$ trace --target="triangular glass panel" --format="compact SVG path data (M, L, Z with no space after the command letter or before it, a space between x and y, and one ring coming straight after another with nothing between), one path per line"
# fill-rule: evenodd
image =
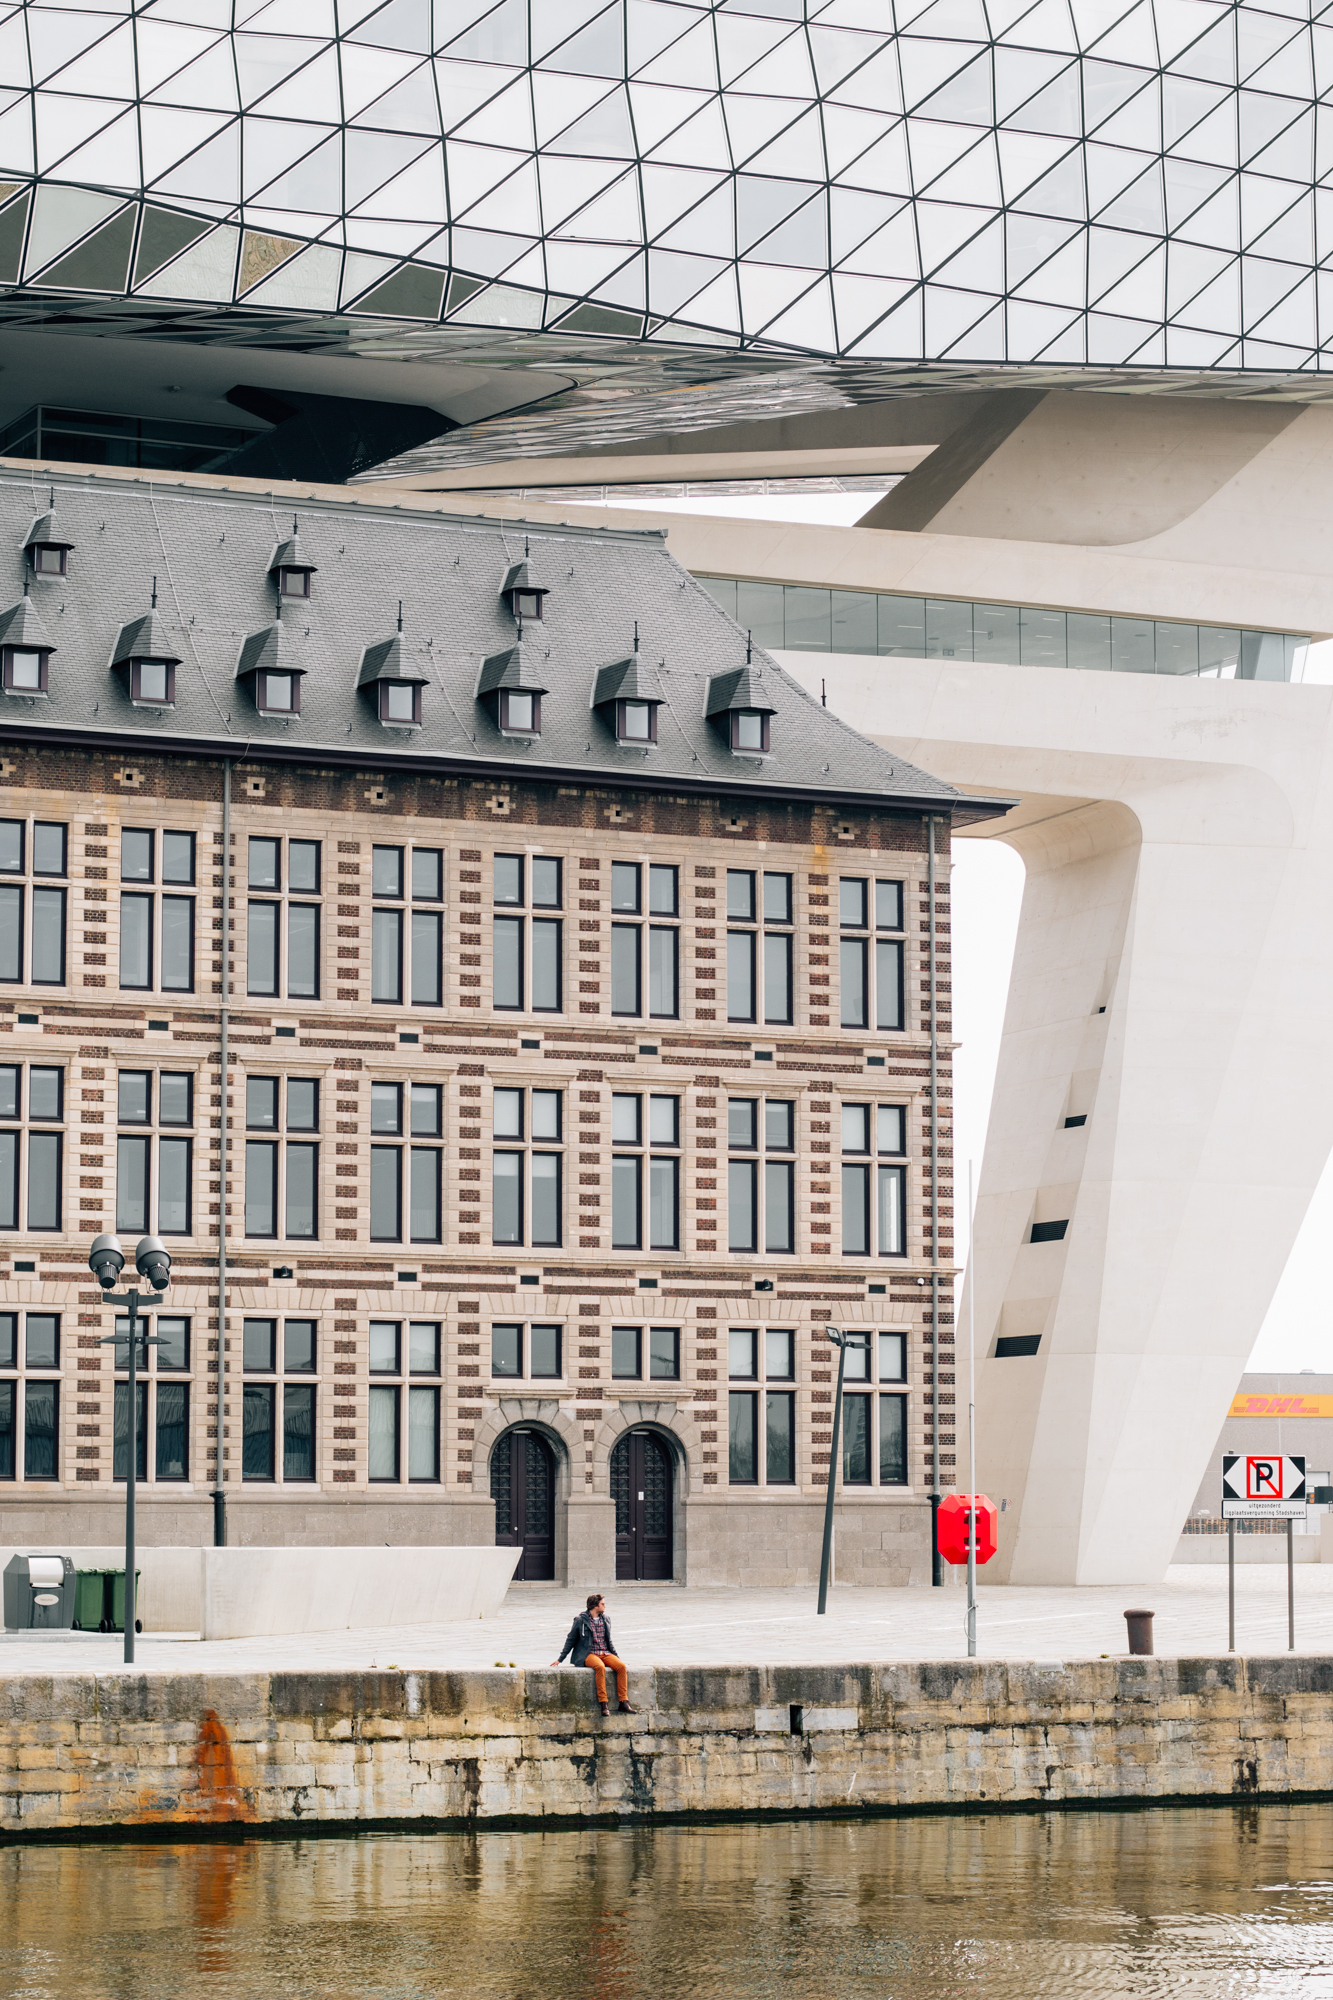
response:
M1180 225L1179 233L1188 240L1236 252L1240 245L1239 178L1234 177L1219 193L1212 197Z
M643 314L646 304L646 280L645 257L641 252L631 257L617 270L595 288L591 296L600 304L613 306Z
M324 51L265 96L262 105L264 115L279 118L301 118L336 123L343 118L343 103L337 50L331 48Z
M764 149L748 158L745 163L747 173L785 175L824 180L827 172L823 143L823 122L818 107L804 113Z
M174 169L162 175L154 185L159 194L187 200L193 197L238 202L240 198L240 121L236 120Z
M1045 217L1029 216L1011 212L1005 217L1007 285L1016 290L1038 267L1081 232L1078 224Z
M1248 253L1305 264L1314 263L1314 206L1311 192L1299 196L1291 208L1267 230L1245 245Z
M67 153L60 163L60 171L74 181L91 181L95 186L121 188L128 193L138 191L140 185L139 138L138 122L132 110L126 112L73 153Z
M905 5L899 0L897 13L900 30L909 27L914 35L935 36L958 39L986 39L991 32L981 0L931 0L923 7Z
M1299 99L1307 99L1313 93L1313 70L1311 50L1305 34L1301 32L1271 59L1247 78L1248 87L1262 91L1278 93Z
M1145 329L1142 322L1090 312L1087 318L1087 351L1089 364L1106 366L1123 365L1143 340Z
M1288 183L1243 173L1240 177L1242 246L1247 248L1276 221L1298 198L1298 191Z
M1007 122L1013 129L1060 136L1082 137L1082 108L1077 65L1071 65L1011 114Z
M140 106L139 119L144 184L150 185L225 127L229 122L224 115L214 112L193 112L175 107Z
M728 85L727 90L755 94L796 97L808 102L816 93L804 34L794 34Z
M390 317L435 320L440 316L444 285L444 272L423 266L408 264L358 298L352 308L356 312Z
M918 360L925 354L922 327L923 301L921 290L914 290L902 303L895 307L849 350L850 357L865 358Z
M963 336L997 306L1001 301L983 295L929 285L924 288L925 302L925 333L927 352L944 357ZM993 349L993 358L1003 358L1002 342Z
M846 350L865 333L867 329L894 307L912 287L908 280L835 273L832 280L839 350Z
M248 229L243 233L240 264L237 280L237 297L242 296L303 247L300 241Z
M926 265L933 283L987 293L1002 291L1006 283L1003 219L998 217L983 226L959 250L937 265Z
M270 37L239 33L232 37L243 109L250 109L322 51L322 44L312 39Z
M1015 205L1025 212L1046 214L1080 220L1087 214L1082 159L1076 150L1024 192Z
M542 226L542 214L535 161L529 160L466 211L468 226L487 231L498 231L510 234L539 236Z
M632 77L676 43L688 30L689 24L698 18L682 9L660 4L660 0L629 0L626 9L626 72Z
M214 230L179 257L166 265L138 289L138 295L177 299L229 302L232 297L239 230L225 226Z
M662 246L721 256L735 256L735 201L732 183L729 177L658 239Z
M37 189L26 264L27 275L35 275L83 236L111 218L123 205L118 197L69 187L43 186Z
M692 115L707 104L715 104L719 101L702 93L635 82L629 88L637 140L641 156L651 154L661 141L674 132Z
M1251 171L1283 177L1302 183L1309 181L1313 174L1315 114L1313 109L1303 112L1270 144L1249 159Z
M1241 162L1247 164L1299 116L1300 107L1285 99L1242 90L1239 94Z
M1002 122L1011 118L1018 109L1059 75L1071 71L1076 89L1078 80L1077 65L1071 65L1068 56L998 46L993 50L996 119Z
M399 133L439 137L440 121L432 68L424 63L412 75L380 97L361 114L360 122L369 127Z
M1073 308L1083 306L1088 296L1087 247L1085 236L1081 233L1038 268L1020 287L1012 287L1020 297L1049 305Z
M21 271L23 243L26 227L30 196L26 190L19 200L11 202L0 210L0 283L12 284L17 282Z
M542 0L542 4L532 22L532 60L534 64L542 63L553 50L599 19L607 10L607 0Z
M916 191L921 193L975 146L980 135L977 129L949 124L926 122L909 119L906 124L910 160ZM859 179L862 162L856 162L848 178Z
M646 232L651 242L678 221L722 183L719 174L649 164L640 169L640 182L643 200Z
M1179 56L1171 66L1176 73L1222 84L1235 84L1237 70L1234 21L1229 7L1210 29Z
M887 44L888 37L882 34L873 35L812 23L808 31L818 90L822 97L831 93L869 58Z
M1120 282L1095 302L1101 312L1160 322L1164 316L1165 290L1165 249L1159 246Z
M330 246L315 245L304 251L272 278L264 282L248 295L249 304L325 312L336 309L342 253Z
M623 73L623 44L619 7L613 6L543 59L546 70L619 79ZM549 0L542 0L539 18L544 15Z
M552 230L620 178L623 171L616 163L599 160L579 160L542 155L539 160L539 169L543 212L547 228Z
M325 127L253 118L245 122L244 187L246 200L253 198L299 161L313 153L326 139L336 137ZM340 190L331 205L335 211L342 204ZM281 199L277 205L290 205Z
M986 73L984 79L984 110L977 115L990 123L993 115L989 51L970 44L948 41L918 41L906 38L898 43L904 102L909 111L921 106L949 80L972 66L978 58L984 58Z
M51 78L65 65L108 35L113 25L103 14L33 7L28 11L27 30L33 81L39 85ZM22 70L13 72L16 81Z
M1157 246L1156 239L1150 236L1117 230L1104 229L1095 225L1088 231L1088 298L1093 301L1100 299Z
M1262 9L1252 6L1243 6L1236 9L1236 19L1240 81L1244 82L1273 58L1279 50L1298 35L1303 39L1305 31L1296 20L1282 18L1277 9Z
M713 23L717 46L720 80L724 88L730 88L741 75L781 43L791 37L793 32L791 21L765 20L753 17L742 18L718 12Z
M515 80L516 72L511 68L468 64L437 57L433 65L439 98L441 124L446 135L462 124L482 105ZM380 91L368 94L362 91L357 109L364 109Z
M548 143L549 149L562 153L629 160L635 157L635 140L626 93L622 87L603 97L597 105L576 119Z
M1155 0L1155 13L1160 54L1164 65L1173 63L1187 48L1218 23L1218 8L1208 0Z
M1245 335L1246 339L1256 336L1269 340L1309 347L1317 343L1314 276L1308 273L1263 319L1257 321L1251 317L1251 296L1247 258L1242 276L1243 299L1245 310Z
M547 284L545 258L543 246L539 243L533 245L502 270L507 283L543 291Z
M1333 340L1333 272L1323 271L1316 273L1317 303L1322 346L1327 353Z
M312 34L334 38L339 32L333 0L267 0L255 13L245 15L245 24L253 26L263 32ZM237 25L241 25L241 10L237 7Z
M720 328L735 334L740 331L740 311L735 268L729 268L693 299L689 307L689 320L700 325Z
M345 208L355 209L381 186L412 163L432 143L422 137L349 130L344 139L345 176Z
M490 190L527 162L530 156L524 153L492 148L474 147L449 138L446 142L451 203L454 215L462 216ZM606 178L605 169L601 169L602 180Z
M552 289L576 296L588 294L608 279L625 261L626 253L624 245L568 241L552 238L546 244L548 279Z
M487 277L496 277L506 271L534 246L531 238L458 226L452 233L452 262L461 269Z
M48 86L73 95L117 96L131 101L136 94L135 52L132 26L127 22L102 38L94 47L66 64L46 80Z
M1086 361L1086 337L1085 316L1081 313L1071 320L1065 330L1048 343L1036 358L1043 364L1070 363L1081 365Z
M1168 318L1174 318L1185 310L1189 302L1224 271L1234 268L1235 260L1229 253L1198 246L1171 242L1168 247L1166 313Z
M914 205L905 204L895 216L845 261L843 268L849 272L916 279L920 276L920 257Z
M1174 367L1216 368L1233 344L1231 335L1206 332L1178 326L1168 326L1166 338L1167 365Z
M801 298L797 304L763 329L765 339L770 342L779 342L821 354L832 354L838 352L830 285L827 279L823 279Z
M501 4L493 8L461 34L446 42L443 34L437 38L437 47L456 60L522 65L528 61L528 0L501 0ZM444 18L448 22L452 7Z
M1085 147L1085 162L1088 192L1089 213L1096 216L1143 173L1150 163L1149 156L1143 153L1091 143Z
M1102 209L1096 219L1107 225L1162 234L1165 228L1162 180L1160 164L1155 164L1117 198Z
M1167 74L1162 78L1162 110L1164 143L1167 149L1177 146L1187 133L1221 105L1234 105L1234 92L1221 86Z
M659 56L631 72L638 81L714 91L719 87L716 53L711 21L701 21L677 39ZM679 24L678 10L670 9Z
M1167 226L1172 233L1181 228L1189 217L1216 193L1234 179L1234 175L1222 169L1204 165L1199 162L1167 158L1164 163Z
M451 139L463 143L535 150L536 141L533 119L532 94L525 73L452 131Z
M1246 256L1241 263L1243 312L1246 330L1258 324L1300 281L1300 272L1288 264Z
M88 237L75 249L45 269L36 281L45 287L118 293L126 290L137 215L132 204Z
M379 189L358 207L358 215L441 223L448 220L441 146L437 142L426 154ZM521 229L524 222L509 219L518 209L517 199L501 225ZM488 199L494 204L498 190ZM482 205L472 211L475 218ZM526 210L531 216L532 210L530 202ZM506 190L514 183L504 183Z
M1002 39L1010 44L1048 51L1064 51L1072 55L1077 53L1077 45L1067 0L1038 0L1038 4L1030 8L1003 30Z
M1103 122L1128 103L1150 82L1156 82L1156 73L1140 68L1085 59L1082 65L1082 75L1086 132L1094 134Z
M29 61L26 28L23 14L17 10L0 24L0 75L4 76L8 85L20 89L27 89L31 82L31 69Z
M475 294L450 315L449 325L474 325L487 327L538 330L542 323L542 294L500 285L492 285Z
M975 125L989 126L994 118L992 66L990 52L986 51L913 108L916 117Z
M414 256L423 250L427 244L437 241L439 232L434 222L425 223L387 220L379 215L359 214L345 218L345 239L349 248L393 253L400 257ZM252 212L247 210L247 220Z
M345 258L341 296L341 302L344 307L388 274L394 266L394 259L349 252Z
M719 100L715 99L702 108L653 149L654 158L663 162L706 168L730 169L730 154Z
M1310 31L1313 55L1316 94L1322 98L1333 86L1333 29L1327 9L1323 24L1313 24Z
M794 98L750 97L731 92L722 99L734 161L739 166L746 165L780 134L785 148L787 131L791 129L798 152L804 151L805 165L797 164L794 156L790 171L823 177L822 133L818 129L819 113ZM814 152L810 150L810 133L803 149L796 128L803 115L815 121Z
M742 261L738 267L743 324L748 334L758 333L810 286L810 273L806 271Z
M892 46L872 57L830 94L835 104L886 112L902 111L902 91L896 51Z
M1177 316L1185 323L1196 328L1206 328L1231 339L1240 333L1242 327L1239 259L1229 259L1223 270L1179 309Z
M850 256L901 207L896 197L835 187L830 190L830 254L832 265L837 266Z
M826 266L828 238L827 199L823 191L751 248L748 254L766 262L798 265L821 269Z
M64 97L53 92L38 91L34 99L38 169L45 173L125 113L128 107L116 101Z
M917 221L923 271L927 273L937 269L963 245L973 239L986 224L985 212L922 200L917 203Z
M846 170L858 156L877 140L892 130L896 122L893 116L840 107L836 112L827 111L824 121L824 143L830 178L836 178Z
M654 249L648 256L649 303L654 311L671 317L727 267L722 260Z
M1140 0L1119 21L1092 45L1099 60L1121 62L1153 69L1160 67L1154 22L1150 0Z
M1306 367L1312 357L1308 352L1299 348L1287 347L1263 340L1247 338L1241 345L1242 365L1248 370L1260 370L1289 373Z
M742 255L819 191L816 183L762 178L742 174L736 177L737 242Z
M1192 129L1173 149L1177 156L1223 168L1234 169L1239 159L1239 141L1236 102L1233 96Z
M644 322L642 314L634 314L610 309L600 304L590 301L576 307L559 325L560 331L603 336L637 341L642 335Z
M1002 201L994 137L990 133L951 168L937 178L930 186L929 193L932 200L974 204L988 208L998 208Z
M1008 348L1006 358L1012 361L1031 361L1073 324L1069 309L1022 301L1010 298L1007 312ZM1082 314L1077 317L1081 325Z
M1002 130L998 135L999 158L1006 199L1011 202L1053 167L1070 156L1071 150L1067 140Z
M1152 151L1161 150L1161 114L1159 81L1155 78L1150 84L1099 126L1096 136L1100 142Z
M143 212L133 281L136 286L142 284L157 270L204 234L208 225L198 218L145 202Z
M562 236L575 239L638 244L642 239L642 224L636 176L631 172L562 224L557 233Z

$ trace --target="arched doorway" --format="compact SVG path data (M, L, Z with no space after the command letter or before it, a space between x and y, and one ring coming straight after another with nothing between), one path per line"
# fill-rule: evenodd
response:
M523 1549L523 1554L514 1573L514 1581L552 1581L555 1576L555 1459L549 1443L538 1432L516 1428L498 1438L491 1457L491 1492L496 1508L496 1545Z
M610 1484L616 1510L616 1580L670 1581L673 1577L672 1511L673 1493L673 1465L670 1451L662 1439L649 1430L632 1430L619 1439L610 1457Z

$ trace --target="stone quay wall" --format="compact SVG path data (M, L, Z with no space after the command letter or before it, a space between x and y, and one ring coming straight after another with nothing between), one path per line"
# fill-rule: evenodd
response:
M106 1834L122 1829L198 1830L316 1825L573 1821L683 1815L1015 1808L1289 1796L1333 1791L1333 1659L1166 1659L1059 1663L918 1663L886 1666L658 1668L631 1676L637 1716L598 1716L587 1673L522 1671L16 1677L0 1682L0 1840Z

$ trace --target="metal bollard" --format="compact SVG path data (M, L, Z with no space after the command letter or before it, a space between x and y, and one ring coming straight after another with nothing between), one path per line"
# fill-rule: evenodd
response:
M1154 1611L1146 1609L1129 1609L1124 1612L1128 1633L1128 1650L1131 1656L1138 1655L1148 1656L1154 1654L1153 1633Z

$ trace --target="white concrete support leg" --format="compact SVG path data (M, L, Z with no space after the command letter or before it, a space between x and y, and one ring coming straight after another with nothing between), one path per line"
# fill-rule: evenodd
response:
M833 705L888 745L960 786L1022 797L1022 808L993 830L1023 853L1028 874L978 1201L978 1476L983 1491L1009 1501L990 1581L1141 1584L1162 1576L1333 1139L1333 806L1329 787L1333 690L847 658L816 660ZM997 1355L996 1341L1039 1337L1036 1354ZM1062 1222L1064 1239L1032 1242L1033 1224ZM784 663L810 685L812 656L784 655Z

